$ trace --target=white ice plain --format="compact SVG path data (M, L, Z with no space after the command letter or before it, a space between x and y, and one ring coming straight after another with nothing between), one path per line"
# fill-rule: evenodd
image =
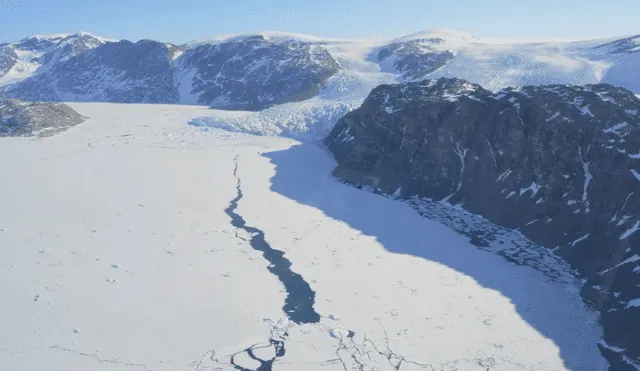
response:
M57 136L43 139L5 138L0 141L0 195L0 370L232 370L230 354L243 369L256 369L260 364L241 351L256 344L255 356L266 360L274 357L268 338L279 335L285 341L286 353L273 362L273 370L602 370L607 368L596 346L602 338L597 316L583 305L576 285L556 282L529 267L512 265L500 257L472 246L466 238L437 222L420 216L406 204L343 185L332 178L333 159L323 148L282 138L254 136L215 129L204 131L185 124L189 119L208 114L204 107L100 104L71 104L89 121ZM286 294L278 279L267 270L267 261L249 245L250 235L234 228L225 210L236 195L235 164L243 195L236 209L248 225L260 229L273 249L281 250L315 292L315 311L322 316L320 323L300 325L289 322L282 309Z

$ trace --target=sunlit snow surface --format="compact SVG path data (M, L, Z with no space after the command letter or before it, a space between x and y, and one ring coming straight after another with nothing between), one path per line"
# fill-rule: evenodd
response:
M619 45L608 44L616 39L574 40L532 40L477 38L467 32L452 30L434 30L417 33L395 40L373 39L323 39L315 36L263 31L263 37L279 40L294 39L317 43L326 48L341 65L341 72L331 78L318 97L299 103L281 105L259 112L228 112L211 110L206 116L194 119L190 124L264 135L292 137L301 140L321 139L344 113L360 105L372 89L378 85L401 82L400 73L392 67L393 56L379 64L376 53L380 47L390 43L417 39L422 40L435 50L450 51L456 56L445 65L425 77L429 79L444 77L462 78L481 85L488 90L497 90L509 86L552 84L591 84L603 82L625 87L635 92L640 92L640 53L629 51L621 52ZM225 36L203 42L216 43L248 35ZM443 39L439 44L427 41L434 38Z
M330 154L317 145L276 137L261 137L184 125L188 120L207 114L205 107L98 104L71 104L90 120L57 136L42 139L6 138L0 141L1 194L0 229L0 370L232 370L231 362L253 371L261 365L244 350L253 346L256 359L273 360L272 370L561 370L602 370L607 367L596 346L602 338L596 315L585 308L569 271L560 263L546 271L508 262L499 251L516 249L517 236L504 232L503 247L479 249L462 234L465 223L479 223L460 211L438 204L415 206L341 184L330 175L334 164ZM292 268L315 292L314 310L321 316L319 323L293 324L282 310L287 292L261 255L248 244L254 235L233 227L225 210L238 195L238 184L243 193L234 212L262 233L272 249L284 252ZM287 351L277 357L268 340L280 338Z

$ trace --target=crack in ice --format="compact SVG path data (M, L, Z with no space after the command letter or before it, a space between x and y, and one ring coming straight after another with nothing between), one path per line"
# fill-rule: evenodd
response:
M150 369L144 364L139 363L135 362L129 362L121 361L117 359L112 359L102 358L98 352L94 353L86 353L67 348L62 347L55 345L48 348L52 349L67 352L82 356L89 357L96 359L99 363L104 364L104 363L121 365L133 367L140 367L146 370Z

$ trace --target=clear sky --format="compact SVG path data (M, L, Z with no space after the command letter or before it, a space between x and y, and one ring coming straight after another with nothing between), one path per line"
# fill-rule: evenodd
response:
M475 36L498 37L584 37L640 34L640 0L365 0L101 0L0 0L0 41L15 41L31 34L60 33L83 31L110 38L136 40L147 38L178 43L206 38L221 34L244 33L265 30L275 30L336 37L373 36L399 36L431 28L453 28L471 31Z

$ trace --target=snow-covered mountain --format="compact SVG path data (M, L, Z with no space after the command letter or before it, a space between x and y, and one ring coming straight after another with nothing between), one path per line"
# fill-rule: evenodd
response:
M17 42L5 44L0 44L0 87L16 83L37 74L48 71L59 62L63 62L76 55L81 54L106 43L110 40L91 35L83 32L74 34L36 35L28 37Z
M451 30L431 30L396 39L331 39L305 35L270 32L256 34L227 36L179 45L147 40L135 43L123 41L114 44L88 34L39 36L2 46L0 57L0 84L8 95L29 100L179 103L209 105L216 108L254 111L289 102L306 100L338 93L343 100L354 99L361 102L379 81L400 82L429 78L450 77L462 78L491 90L498 90L508 86L546 84L582 84L608 83L640 93L640 36L611 39L579 40L525 40L478 38L466 32Z
M208 105L219 108L231 109L257 110L276 104L308 99L318 94L320 85L339 70L339 65L323 47L296 40L276 41L268 40L263 36L259 35L215 44L203 44L188 50L176 60L178 86L181 93L180 101Z
M130 103L134 102L149 103L178 103L178 92L173 83L173 66L170 45L150 40L143 40L136 43L125 41L108 43L58 63L46 72L36 74L30 78L8 87L6 95L33 101L75 101L84 102L89 101Z
M5 93L10 96L35 101L120 102L125 103L179 103L202 104L228 109L258 110L280 103L304 100L319 94L319 87L339 70L339 65L323 47L306 42L292 40L272 41L260 36L251 36L217 43L179 46L150 40L109 42L90 49L86 45L63 40L55 53L52 51L37 60L43 63L30 77L5 87ZM7 54L10 61L13 55ZM48 70L40 72L46 66Z
M392 67L406 79L451 77L462 78L481 85L491 90L497 90L507 86L542 84L579 84L608 83L626 88L640 93L640 35L621 39L603 39L570 41L518 40L477 38L468 33L451 30L439 30L419 33L396 40L378 49L372 57L383 65Z

